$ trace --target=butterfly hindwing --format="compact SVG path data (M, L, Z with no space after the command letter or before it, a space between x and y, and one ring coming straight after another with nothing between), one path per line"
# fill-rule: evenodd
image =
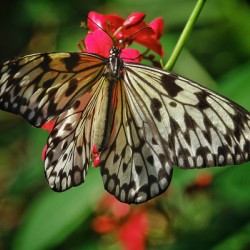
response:
M45 161L45 174L48 180L50 187L56 191L63 191L84 182L87 172L89 163L91 162L91 156L93 144L93 140L95 131L94 122L96 116L98 116L101 103L98 101L100 97L103 85L107 84L102 76L93 87L92 89L85 93L83 97L76 100L71 108L60 114L48 139Z
M152 130L153 126L146 122L150 118L150 114L144 112L138 101L138 96L129 89L128 83L122 80L117 82L116 100L113 102L117 104L114 108L115 117L113 123L113 128L108 147L100 155L100 168L106 190L117 197L120 201L128 203L141 203L156 196L165 191L170 183L172 174L172 167L169 163L167 151L162 147L158 131Z

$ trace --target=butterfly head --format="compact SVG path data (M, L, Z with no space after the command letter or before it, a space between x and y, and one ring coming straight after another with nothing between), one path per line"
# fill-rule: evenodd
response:
M110 57L118 57L119 59L121 52L121 50L123 50L115 46L112 46L110 50Z

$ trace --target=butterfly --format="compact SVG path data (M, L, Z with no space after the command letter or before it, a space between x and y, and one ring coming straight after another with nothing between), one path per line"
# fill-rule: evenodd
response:
M250 159L250 113L242 107L222 96L192 81L171 72L138 63L126 62L120 57L121 50L113 45L108 58L92 53L82 52L60 53L45 53L29 55L5 62L1 67L0 74L0 109L23 116L32 126L40 127L50 120L56 120L55 124L48 139L45 163L45 174L51 188L56 191L63 191L83 183L92 159L92 148L96 147L99 153L100 160L99 165L105 189L121 201L127 203L142 203L164 192L170 184L174 165L186 169L240 164Z

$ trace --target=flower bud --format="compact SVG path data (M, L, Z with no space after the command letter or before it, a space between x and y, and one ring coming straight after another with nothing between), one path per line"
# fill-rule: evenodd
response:
M145 16L145 14L141 12L135 12L137 13L132 13L125 21L124 20L123 27L128 28L132 26L134 26L141 22L141 20L142 22Z

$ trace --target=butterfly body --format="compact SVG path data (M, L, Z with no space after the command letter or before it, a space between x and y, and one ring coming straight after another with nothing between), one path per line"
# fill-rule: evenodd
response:
M93 127L94 135L93 143L97 148L98 152L100 152L107 147L108 141L109 141L112 127L111 128L112 121L114 114L112 104L112 98L114 94L116 79L112 77L103 87L102 92L100 103L100 108L98 112L97 114L96 112L96 120L94 124L94 129Z
M119 84L119 79L123 77L122 73L123 69L123 62L120 57L120 49L116 48L117 47L112 47L110 51L110 57L109 55L105 77L109 80L103 84L101 99L99 102L101 105L99 111L99 115L98 113L94 128L94 138L93 143L97 148L99 152L103 151L107 146L110 138L112 126L110 125L114 122L112 120L114 117L114 113L113 111L115 107L116 85Z
M7 111L21 115L34 126L39 127L51 119L57 120L49 137L45 163L45 173L51 188L57 191L63 191L84 182L91 158L93 145L100 153L100 169L106 190L117 197L120 201L128 203L141 203L158 195L166 190L170 183L174 164L182 168L201 168L205 167L240 164L250 159L250 113L233 102L194 82L170 72L156 68L135 63L124 62L120 56L120 50L112 48L109 58L89 53L53 53L37 54L6 62L1 68L0 81L0 108Z

